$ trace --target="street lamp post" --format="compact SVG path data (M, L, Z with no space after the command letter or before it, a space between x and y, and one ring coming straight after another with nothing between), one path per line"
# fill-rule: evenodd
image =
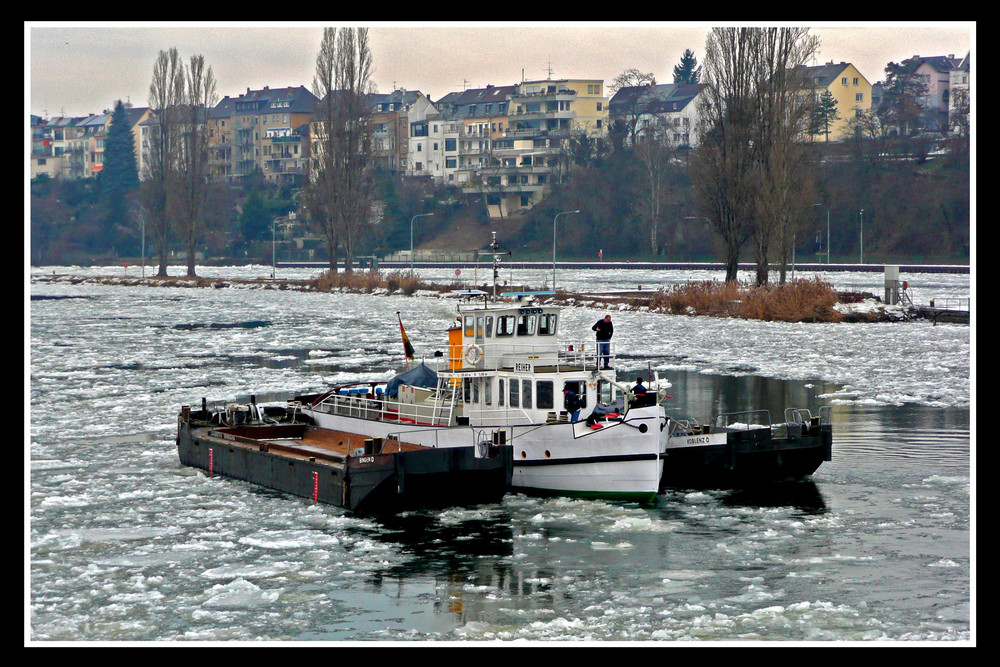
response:
M572 211L564 211L556 214L553 221L553 281L552 285L553 293L555 293L556 287L556 224L559 216L565 214L574 213L578 214L580 210L574 210Z
M829 207L824 204L820 203L818 204L814 204L814 207L821 206L826 209L827 223L827 249L826 253L827 257L827 264L830 264L830 252L831 248L830 231L830 212Z
M142 267L142 277L144 280L145 274L145 231L144 233L145 225L145 218L144 216L140 218L141 226L141 253L142 259L141 263Z
M413 243L413 224L416 219L420 217L433 216L433 213L426 213L424 214L418 214L411 218L410 233L410 267L411 273L413 270L413 250L414 252Z
M860 209L860 241L859 260L859 264L863 264L863 215L864 209Z

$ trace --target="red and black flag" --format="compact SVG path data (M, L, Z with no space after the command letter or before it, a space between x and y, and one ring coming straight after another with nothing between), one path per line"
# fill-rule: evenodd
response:
M400 314L397 310L397 317L399 320L405 356L407 360L414 359L415 352L413 347L409 340L401 321ZM408 361L407 366L408 368Z

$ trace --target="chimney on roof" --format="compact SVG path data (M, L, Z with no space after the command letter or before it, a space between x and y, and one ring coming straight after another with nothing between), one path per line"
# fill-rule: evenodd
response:
M950 59L954 59L955 57L955 55L953 54L949 54L948 57Z

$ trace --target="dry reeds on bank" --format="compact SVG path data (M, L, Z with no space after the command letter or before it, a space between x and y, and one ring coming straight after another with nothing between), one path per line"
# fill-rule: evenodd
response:
M383 288L389 293L401 292L408 296L412 294L419 289L426 289L415 272L398 270L383 274L376 270L340 272L326 271L314 280L314 288L323 291L328 291L334 289L344 289L354 292L370 293Z
M675 314L702 315L791 322L835 322L841 320L841 315L832 307L838 302L838 295L830 284L816 279L806 280L794 280L778 285L753 286L734 282L705 281L693 282L673 286L656 294L649 305L651 310Z

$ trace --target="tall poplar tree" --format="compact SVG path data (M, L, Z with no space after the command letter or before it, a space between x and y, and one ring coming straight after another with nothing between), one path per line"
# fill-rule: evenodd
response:
M166 277L171 227L168 206L168 193L172 184L179 143L176 132L178 109L184 96L184 66L175 47L167 51L160 51L154 63L149 95L149 106L152 118L147 128L147 139L144 143L143 180L141 187L142 202L154 246L159 258L157 277Z
M372 57L367 28L325 28L317 61L312 90L319 100L311 127L313 138L313 158L310 184L307 189L308 209L325 235L330 256L330 271L336 271L336 256L339 245L344 247L345 272L351 272L355 249L370 220L374 193L374 148L369 95L374 91Z
M708 219L725 247L726 281L735 281L742 244L753 238L759 285L767 282L768 258L774 244L782 256L800 208L804 159L796 138L804 131L808 106L802 93L801 72L818 45L805 28L738 28L713 28L706 45L706 86L699 110L705 129L702 145L694 153L692 161L693 188L696 204L702 216Z

